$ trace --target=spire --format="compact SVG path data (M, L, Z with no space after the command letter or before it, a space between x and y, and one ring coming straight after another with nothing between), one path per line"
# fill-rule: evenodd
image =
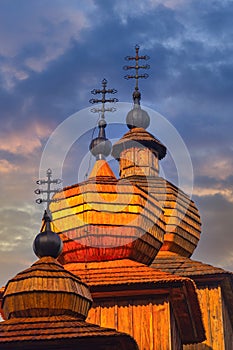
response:
M44 199L40 198L36 199L36 203L39 204L43 203L47 203L46 210L48 215L50 215L49 207L50 203L54 201L51 197L51 194L57 193L59 190L50 188L52 187L50 186L54 184L59 184L63 181L60 179L52 179L52 170L49 168L46 173L47 177L47 179L45 180L38 180L35 182L39 185L46 185L47 183L47 189L43 190L39 189L37 189L34 191L36 195L42 194L46 194L46 199Z
M134 105L133 109L129 112L126 119L127 125L130 129L132 129L136 127L140 127L145 129L149 126L150 122L150 120L149 116L146 111L142 110L140 106L141 94L139 90L139 79L142 78L146 79L149 75L145 73L143 74L139 74L139 69L149 69L150 67L148 64L144 65L139 65L139 60L148 60L150 57L146 55L140 56L139 55L139 45L135 45L135 56L127 56L124 58L128 61L132 61L133 60L135 61L135 65L127 65L122 68L125 70L135 69L135 74L133 75L127 75L123 78L127 79L135 79L135 89L132 96L133 96Z
M139 60L148 60L150 57L146 55L140 56L139 55L139 50L140 46L136 44L135 49L135 56L127 56L126 55L125 60L130 61L135 60L135 65L133 66L127 65L123 67L124 70L135 69L135 75L126 75L124 78L128 80L129 79L135 79L135 89L133 93L133 97L134 103L140 105L141 95L138 84L139 82L139 78L143 78L146 79L150 76L147 74L139 74L139 69L149 69L150 67L148 64L144 65L139 65Z
M90 112L97 113L101 113L101 116L98 125L99 130L98 137L92 140L89 148L92 154L98 159L105 159L111 152L111 148L112 146L110 141L106 137L105 129L107 125L105 118L105 111L113 112L117 109L114 107L106 107L104 103L114 103L119 100L116 98L106 98L106 94L114 94L118 91L115 89L106 89L107 85L107 80L103 78L102 83L102 89L94 89L90 92L95 95L98 94L102 94L102 99L90 99L89 102L93 104L98 103L102 103L101 108L92 108Z

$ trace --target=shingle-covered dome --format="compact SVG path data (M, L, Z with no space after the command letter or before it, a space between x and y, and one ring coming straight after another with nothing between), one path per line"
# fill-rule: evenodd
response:
M80 278L65 270L64 267L53 258L48 256L42 258L36 262L28 269L19 273L7 283L3 298L3 311L6 319L17 318L58 316L65 315L74 316L81 319L85 319L91 306L92 300L90 292L86 284L81 281Z
M64 264L76 262L99 261L129 258L146 264L150 264L156 255L163 242L164 230L164 221L163 212L157 200L146 191L138 186L122 179L117 180L111 169L105 160L98 160L95 164L94 168L87 181L68 187L64 188L63 192L57 193L54 197L57 201L51 203L50 208L53 215L53 223L57 232L59 233L63 241L63 253L58 260Z
M200 239L201 231L201 222L199 212L194 202L185 193L170 182L158 176L147 178L140 176L134 175L126 179L145 190L149 187L151 195L155 197L159 202L161 207L164 211L165 229L164 242L159 253L162 251L172 252L185 257L190 257L197 246Z

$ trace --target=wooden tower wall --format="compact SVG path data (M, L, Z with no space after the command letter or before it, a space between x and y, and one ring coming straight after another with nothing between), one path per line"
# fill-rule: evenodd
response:
M117 298L117 299L95 301L88 315L87 322L95 323L103 327L110 327L127 333L134 337L138 344L140 350L181 350L182 348L180 337L173 313L171 309L168 297L150 298L121 299Z
M203 316L203 320L205 328L206 334L206 339L203 343L191 345L187 345L183 346L183 350L232 350L232 343L233 335L231 323L220 284L216 284L214 285L197 286L198 297L200 304Z

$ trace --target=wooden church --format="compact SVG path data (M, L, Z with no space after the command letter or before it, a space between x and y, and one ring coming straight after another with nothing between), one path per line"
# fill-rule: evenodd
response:
M0 323L0 349L88 349L191 350L233 350L233 279L231 273L190 259L200 239L201 225L199 213L193 201L181 190L171 183L159 176L159 161L166 156L166 147L147 130L151 118L140 106L141 95L138 86L139 68L146 68L138 62L148 57L139 55L139 47L136 47L136 55L127 59L134 62L135 75L129 76L135 78L136 84L133 96L133 107L125 119L130 130L112 146L106 135L105 105L107 93L111 93L111 89L106 90L106 80L103 81L103 89L95 91L102 94L102 105L98 136L90 143L90 151L97 159L86 181L67 187L55 194L49 208L52 215L52 223L48 214L44 216L43 231L35 238L34 249L40 259L29 268L9 281L3 292L2 302L4 321ZM110 154L119 161L119 178L116 177L105 159Z

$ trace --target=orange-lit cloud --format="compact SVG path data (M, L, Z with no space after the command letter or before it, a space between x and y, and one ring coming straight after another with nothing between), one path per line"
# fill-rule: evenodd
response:
M213 177L213 178L221 180L224 180L231 175L232 175L233 164L233 160L232 156L222 155L223 154L219 155L215 154L217 155L210 155L204 160L199 163L199 167L197 169L196 174L203 176Z
M37 123L33 123L24 130L15 130L1 136L0 150L8 152L12 154L26 156L31 154L42 146L42 140L50 135L51 131L46 125L41 124ZM5 168L7 164L2 162L2 166L5 164Z
M4 159L0 159L0 173L7 174L12 172L16 172L18 170L18 166L15 165L9 162L8 160Z

